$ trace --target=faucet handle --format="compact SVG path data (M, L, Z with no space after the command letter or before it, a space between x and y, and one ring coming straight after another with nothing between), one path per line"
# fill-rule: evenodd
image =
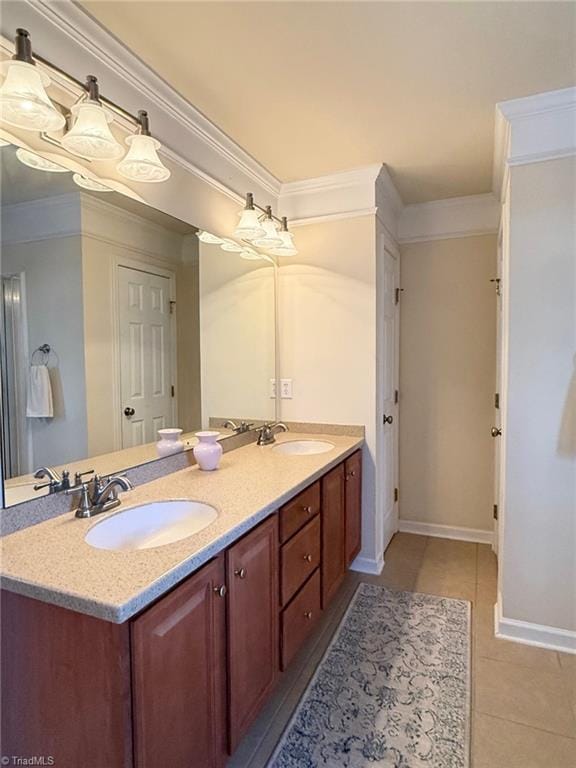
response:
M74 487L69 488L64 491L66 495L74 495L80 492L81 496L80 501L75 512L75 516L79 518L86 518L91 516L92 508L92 501L89 494L89 482L81 482Z
M76 472L74 478L74 486L79 486L83 484L82 477L86 476L84 475L89 475L94 473L94 469L90 469L83 472Z

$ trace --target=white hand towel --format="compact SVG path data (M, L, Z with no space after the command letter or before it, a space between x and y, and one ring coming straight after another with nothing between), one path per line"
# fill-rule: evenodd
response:
M30 365L29 378L27 408L26 416L32 418L49 418L53 417L53 403L51 383L48 369L46 365Z

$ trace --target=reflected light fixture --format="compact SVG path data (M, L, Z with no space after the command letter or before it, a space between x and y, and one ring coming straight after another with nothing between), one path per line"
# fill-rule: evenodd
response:
M219 237L209 232L200 230L197 234L198 239L202 242L206 244L210 244L219 245L224 241Z
M220 246L223 250L229 252L240 253L244 250L244 246L241 245L230 239L222 239Z
M26 130L39 131L57 131L65 126L65 117L51 102L45 89L51 82L49 77L37 68L32 56L32 49L29 33L23 29L17 29L15 40L15 53L11 60L1 62L0 71L5 77L0 90L0 119L9 124Z
M63 137L62 144L68 151L85 158L102 160L119 158L123 153L123 149L110 130L109 124L113 119L111 113L103 107L99 97L99 90L96 76L88 75L85 85L86 95L70 109L75 119L74 125Z
M139 132L127 137L125 143L130 147L127 154L117 167L118 172L124 177L137 182L161 182L167 180L171 174L170 170L163 165L157 153L161 145L159 141L152 137L150 132L148 115L146 111L142 110L138 112Z
M262 256L257 252L249 247L245 247L240 254L240 258L247 260L261 260Z
M241 239L250 240L265 236L266 232L260 221L260 215L254 206L253 193L247 193L245 207L240 215L240 220L235 230L235 236Z
M264 235L253 240L253 245L266 249L274 248L282 245L284 241L280 238L272 213L271 206L266 206L265 211L265 217L262 222L262 226L264 230Z
M72 178L75 183L80 187L87 190L91 191L102 192L110 192L115 191L110 188L94 180L77 173L74 173Z
M282 244L270 249L270 254L281 257L284 256L288 257L297 255L298 252L294 244L293 235L288 229L287 217L282 217L281 230L277 233L282 240Z
M53 173L69 173L69 170L47 159L42 156L23 148L18 148L16 151L16 155L19 161L25 165L33 169Z

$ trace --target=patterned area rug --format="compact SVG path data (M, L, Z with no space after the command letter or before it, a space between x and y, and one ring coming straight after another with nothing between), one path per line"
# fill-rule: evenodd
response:
M361 584L279 744L267 768L466 768L469 764L470 686L470 604L466 601L409 592L399 592L368 584Z

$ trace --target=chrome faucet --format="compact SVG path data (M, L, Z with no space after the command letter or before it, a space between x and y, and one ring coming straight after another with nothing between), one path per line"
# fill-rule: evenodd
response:
M121 501L118 497L118 488L126 492L133 489L132 483L124 476L112 476L108 478L102 478L95 476L91 481L82 483L66 491L67 495L81 493L80 500L74 515L79 518L89 518L97 514L109 511L120 505Z
M34 474L34 479L43 479L48 478L48 482L40 484L34 485L34 490L38 491L45 488L49 488L49 493L51 494L66 490L70 488L69 471L63 469L61 477L54 469L47 467L40 467Z
M229 428L233 430L236 434L242 434L250 430L254 425L253 423L248 423L242 420L238 426L233 420L227 420L223 425L224 428Z
M284 432L289 432L288 427L282 422L276 422L274 423L266 423L258 430L259 434L257 441L257 446L264 446L272 444L275 442L275 430L280 430Z

